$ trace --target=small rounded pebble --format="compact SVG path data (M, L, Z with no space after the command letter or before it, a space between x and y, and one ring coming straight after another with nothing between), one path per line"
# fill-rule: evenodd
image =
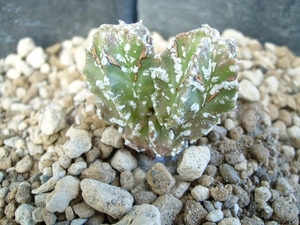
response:
M116 172L111 166L111 165L106 162L102 162L101 160L97 160L93 163L86 169L81 173L81 179L88 178L94 179L105 183L110 183L114 180L116 176Z
M207 220L213 222L218 222L223 219L224 216L222 211L223 210L218 209L214 210L208 213L208 215L206 217Z
M300 127L293 125L295 126L292 126L288 128L287 129L287 133L291 141L291 145L296 148L300 148Z
M148 171L146 176L147 182L150 186L153 192L154 192L159 195L163 195L170 192L170 191L175 184L175 179L172 175L162 163L157 163Z
M260 94L257 88L249 81L245 79L239 83L240 88L239 91L239 98L248 101L258 101L260 98Z
M191 146L184 150L183 155L182 153L182 158L178 163L177 171L179 175L183 181L192 181L200 177L203 173L211 157L210 150L207 146Z
M123 146L124 141L121 135L118 131L117 129L112 126L108 127L103 131L101 138L101 142L107 145L111 146L115 148L122 148Z
M133 175L131 172L132 171L123 171L125 172L121 172L120 177L120 184L123 189L130 191L135 185L135 183Z
M255 187L255 192L254 196L255 198L255 202L256 202L263 205L265 203L271 198L271 193L267 187L262 187L264 186L256 188Z
M111 160L111 163L112 167L120 172L127 171L125 170L131 171L137 167L137 159L126 149L119 149L113 156Z
M20 39L17 46L17 52L19 56L23 58L25 57L32 51L36 48L36 46L33 39L29 37L25 37L27 38Z
M203 201L207 200L210 196L210 193L208 188L200 185L198 185L194 187L191 191L192 196L193 196L196 201Z
M30 171L31 168L33 164L33 160L32 160L31 156L27 155L19 161L17 162L16 167L16 171L19 173L24 173Z
M36 47L28 54L26 58L26 62L32 67L36 69L40 68L46 61L47 56L43 49L40 47Z
M91 179L83 179L80 184L82 192L82 196L86 203L93 208L100 212L105 213L109 215L114 218L119 218L127 214L132 208L133 202L134 200L131 194L125 190L121 188L117 187L98 181Z
M65 115L62 111L62 109L59 105L55 104L51 104L47 106L42 114L40 114L39 121L39 125L42 132L48 135L54 134L64 128L66 124L66 120Z
M22 204L16 209L15 214L15 218L16 222L20 223L21 225L30 224L35 224L32 217L32 213L35 209L35 207L29 204Z

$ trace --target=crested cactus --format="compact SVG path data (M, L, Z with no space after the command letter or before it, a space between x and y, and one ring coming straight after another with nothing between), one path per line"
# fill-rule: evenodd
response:
M125 140L125 144L138 151L146 152L154 156L176 155L189 141L193 142L210 131L215 124L219 123L221 114L234 108L237 97L238 84L236 79L238 68L238 60L234 58L236 53L236 46L233 39L221 39L218 31L206 25L186 33L179 34L175 37L172 45L159 55L154 55L151 35L145 26L140 22L133 24L126 24L122 22L118 25L102 25L94 36L93 42L87 47L86 62L83 72L87 79L88 86L91 92L95 94L99 117L111 125L116 125Z

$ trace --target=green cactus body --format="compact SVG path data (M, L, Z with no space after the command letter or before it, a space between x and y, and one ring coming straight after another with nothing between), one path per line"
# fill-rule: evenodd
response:
M189 139L193 142L210 131L214 125L220 121L220 115L234 108L237 97L238 84L236 78L238 68L237 61L234 57L236 53L236 46L233 40L220 38L219 32L205 24L201 28L177 35L174 40L173 45L168 48L160 56L155 56L153 52L152 40L147 29L140 23L126 24L121 21L119 25L102 25L94 37L93 43L88 48L86 59L86 64L83 71L87 79L89 89L95 94L100 117L109 124L118 126L125 140L125 144L139 151L145 151L154 156L164 156L177 154L187 143Z

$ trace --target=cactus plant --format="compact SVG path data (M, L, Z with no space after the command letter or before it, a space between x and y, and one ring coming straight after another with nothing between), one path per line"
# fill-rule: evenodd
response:
M108 124L117 126L119 131L123 135L126 145L138 151L146 152L153 156L162 156L175 155L187 145L188 141L193 142L210 131L215 124L220 122L220 115L234 108L237 97L238 83L236 78L238 69L238 60L234 58L237 50L234 39L222 39L218 31L206 25L194 30L176 35L172 45L159 55L154 54L151 35L145 26L140 22L132 24L121 22L117 25L102 24L94 36L93 41L87 48L86 63L83 72L87 79L87 83L91 92L95 94L99 117Z

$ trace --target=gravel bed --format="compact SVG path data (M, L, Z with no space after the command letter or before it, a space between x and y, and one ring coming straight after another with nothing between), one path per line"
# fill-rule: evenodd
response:
M248 38L236 30L225 30L223 37L236 37L239 48L237 58L241 60L239 76L240 88L237 108L222 116L221 124L215 126L211 132L183 151L179 156L151 159L146 155L134 151L123 145L124 141L115 127L110 127L97 118L93 95L87 90L85 78L80 72L85 63L85 48L95 30L92 30L87 38L75 37L44 49L36 45L31 38L25 38L20 40L16 51L0 61L0 224L116 224L120 225L131 224L186 224L190 225L203 224L208 225L299 224L300 196L299 178L300 169L300 57L294 55L287 47L266 43L262 46L257 40ZM154 37L157 53L168 44L155 32Z

